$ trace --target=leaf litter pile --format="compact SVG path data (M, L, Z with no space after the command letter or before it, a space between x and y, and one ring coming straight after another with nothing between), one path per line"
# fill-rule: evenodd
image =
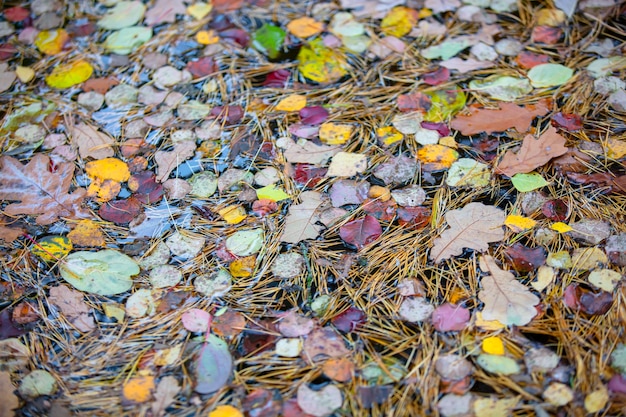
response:
M626 306L622 282L626 265L626 7L615 0L520 2L509 0L338 0L331 2L260 0L147 0L86 2L37 0L4 3L0 19L0 98L1 102L0 213L0 416L132 415L153 416L399 416L618 415L626 413Z

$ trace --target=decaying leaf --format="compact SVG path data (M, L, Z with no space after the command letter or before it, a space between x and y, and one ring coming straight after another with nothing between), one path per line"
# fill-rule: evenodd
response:
M285 219L285 225L282 233L280 237L280 242L297 243L303 240L316 238L322 229L317 223L319 219L318 209L322 202L320 193L312 191L305 191L300 194L301 203L290 207L289 212Z
M428 257L438 263L442 260L461 255L464 248L474 249L483 252L487 250L489 243L499 241L504 238L504 231L502 227L505 220L505 212L496 207L473 202L460 209L452 210L445 214L446 222L450 228L446 230L436 239Z
M4 212L9 215L25 214L37 215L37 223L41 225L51 224L62 217L75 218L83 218L89 216L82 205L86 190L80 188L70 193L70 188L73 177L74 167L72 163L61 163L57 164L54 171L51 170L51 162L49 157L43 154L35 154L27 165L22 165L19 161L9 156L0 157L1 170L0 181L0 199L18 202L6 205Z
M516 280L513 274L507 271L500 269L493 258L488 255L482 255L479 260L481 270L489 274L481 280L482 289L478 295L479 299L485 304L482 313L484 320L497 320L503 324L508 325L523 325L527 324L537 315L537 311L535 307L540 301L538 297L531 293L528 288Z
M166 415L166 409L174 402L175 398L181 390L181 387L174 376L169 375L162 378L159 382L154 393L154 400L151 405L151 411L155 417L161 417Z
M566 153L568 149L565 147L566 139L559 135L554 127L550 126L537 140L532 135L528 135L524 138L521 149L516 153L508 151L497 166L497 172L510 177L519 173L527 173L547 163L551 159Z
M85 332L92 331L95 327L94 318L88 315L90 309L83 300L83 294L77 291L71 289L65 285L61 285L50 289L49 301L58 307L70 322L74 324L78 330Z
M520 106L516 104L507 102L500 103L497 109L482 108L477 106L472 106L469 111L469 114L457 114L451 123L451 127L460 131L464 135L474 135L483 132L489 133L498 132L503 132L510 128L514 128L519 132L527 132L534 118L538 116L544 116L549 110L546 101L541 101L534 105Z
M157 164L158 170L157 181L162 182L166 180L174 169L183 162L193 156L197 147L193 141L184 141L175 144L172 151L159 151L155 152L154 158Z
M82 158L86 158L91 157L95 159L99 159L108 158L114 156L114 152L112 147L114 143L113 139L105 133L101 132L91 125L83 123L79 123L71 126L69 131L72 144L77 147L79 153Z

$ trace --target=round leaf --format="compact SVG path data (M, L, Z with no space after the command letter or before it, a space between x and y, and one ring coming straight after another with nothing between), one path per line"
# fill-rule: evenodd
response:
M183 325L188 331L193 332L204 332L208 331L211 321L211 315L207 312L203 310L199 309L191 309L183 314L181 318Z
M116 251L109 249L96 252L81 251L70 254L59 267L61 275L64 279L78 290L101 295L116 295L127 291L133 286L130 277L139 273L139 267L133 259Z
M532 68L528 73L528 77L530 80L533 87L537 88L558 86L566 83L573 75L573 70L560 64L554 64L548 63L546 64L538 65Z
M253 36L253 46L258 50L266 55L271 59L277 58L280 54L286 35L285 31L280 27L268 24L264 24L261 28L256 31Z
M46 83L51 87L59 89L65 89L81 83L90 78L93 72L93 67L88 62L80 60L70 64L55 66L51 74L45 78Z
M252 230L245 230L236 232L226 240L226 247L228 251L237 256L243 257L258 253L263 244L264 238L263 229L254 229Z
M196 381L195 391L201 394L207 394L215 392L222 388L228 381L232 375L233 365L232 357L228 349L228 344L213 334L209 334L206 342L202 347L198 355L195 373Z
M53 376L48 372L44 370L35 370L23 378L19 388L19 392L22 396L34 398L43 395L52 395L57 389L57 383Z

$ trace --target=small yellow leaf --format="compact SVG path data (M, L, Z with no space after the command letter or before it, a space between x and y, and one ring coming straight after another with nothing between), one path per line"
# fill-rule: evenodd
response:
M45 78L46 83L51 87L59 89L65 89L81 83L90 78L93 72L93 67L88 62L80 60L70 64L56 66L50 75Z
M126 400L133 401L137 403L142 403L151 399L153 390L155 389L154 376L150 375L140 375L132 378L123 385L123 395Z
M208 417L242 417L245 415L236 408L230 405L218 405L215 410L209 413Z
M338 124L330 122L321 124L319 132L319 137L322 142L329 145L337 145L346 143L349 140L354 128L352 125L342 124Z
M425 169L429 171L441 170L449 168L458 158L459 155L457 151L446 146L436 144L432 145L427 145L418 150L417 154L417 158L425 165Z
M230 274L234 277L239 278L243 278L252 276L255 268L256 262L256 255L249 255L251 256L242 257L237 259L230 264L229 267Z
M32 68L28 67L20 66L18 65L15 70L15 72L17 76L20 80L21 82L26 83L30 82L34 77L35 76L35 72Z
M452 136L447 136L440 138L438 144L443 145L451 148L456 149L458 148L458 144Z
M281 100L276 106L276 110L281 111L298 111L306 106L307 102L306 96L295 94L293 94Z
M294 35L300 38L307 38L316 35L320 33L324 30L324 24L315 20L315 19L308 17L300 17L302 18L295 19L288 23L287 26L288 31Z
M38 241L38 242L31 247L31 252L46 262L55 262L65 257L73 248L71 240L64 236L46 236Z
M97 223L91 220L80 220L74 229L68 233L68 237L74 245L92 247L104 247L106 243L105 242L104 235Z
M402 133L398 131L395 127L391 126L386 126L384 127L377 128L376 133L378 138L383 144L388 146L392 144L403 140L404 137Z
M615 159L619 159L626 155L626 141L617 139L611 138L607 139L608 151L608 156Z
M157 350L154 357L154 364L157 366L170 366L174 364L180 357L182 349L183 344L181 343L169 348Z
M320 83L330 83L335 82L347 74L349 66L346 60L341 54L334 50L325 46L321 39L315 39L306 46L303 46L298 54L298 70L303 76L313 81Z
M559 233L565 233L570 231L574 229L573 228L566 224L562 222L557 222L551 225L551 229L556 231Z
M61 52L65 43L69 40L69 36L67 32L63 29L55 29L51 30L40 31L36 37L34 42L40 52L49 55L53 55L57 54Z
M607 389L604 386L599 389L589 394L585 397L584 404L585 409L589 413L597 413L604 409L606 405L609 400L609 394Z
M121 190L121 183L110 180L102 180L97 178L92 181L87 190L87 196L92 197L97 197L99 202L106 202L111 200L119 194Z
M483 317L482 312L478 311L480 312L476 312L476 318L475 325L482 330L487 331L494 331L507 328L506 326L497 320L485 320Z
M208 4L203 2L197 2L187 8L187 13L197 20L201 20L211 12L212 8L212 4Z
M111 180L117 182L126 182L130 177L130 172L127 164L124 162L116 158L104 158L96 161L92 161L86 164L85 169L86 174L92 179Z
M244 220L247 216L245 209L239 205L233 205L224 208L218 211L218 214L223 217L226 222L230 224L237 224Z
M485 353L495 355L504 355L505 351L503 342L500 338L495 336L490 336L492 337L488 337L482 341L482 349Z
M537 12L537 24L545 26L557 27L563 23L567 20L566 14L562 11L558 9L549 9L545 8L547 9L542 9Z
M420 10L418 14L419 19L424 19L433 15L432 9L424 8Z
M262 188L256 190L257 196L259 200L263 199L267 199L276 202L291 198L288 194L280 188L275 185L269 185Z
M394 7L381 21L381 31L389 36L402 37L410 32L418 21L418 13L416 10L403 6Z
M202 30L204 31L199 31L196 35L196 41L201 44L204 45L211 45L216 43L219 42L219 36L217 36L214 30L207 30L209 31Z
M107 317L116 319L118 323L122 323L124 319L125 315L125 310L118 305L120 304L113 304L107 303L103 305L104 312Z
M515 232L518 233L531 229L536 225L536 221L527 217L522 216L518 215L508 215L505 220L505 225Z

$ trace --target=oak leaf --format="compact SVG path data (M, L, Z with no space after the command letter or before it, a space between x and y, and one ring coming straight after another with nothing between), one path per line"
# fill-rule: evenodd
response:
M323 227L317 224L319 220L318 209L322 202L320 193L312 191L305 191L300 194L301 203L296 205L291 206L285 220L285 227L280 238L280 242L297 243L303 240L316 238Z
M483 132L489 133L496 132L502 132L512 127L519 132L526 132L529 128L532 122L535 117L545 115L549 109L545 101L541 101L534 105L528 105L524 107L508 102L504 102L500 104L498 109L490 109L475 107L471 107L469 114L460 114L455 116L451 123L452 128L458 130L464 135L474 135Z
M500 241L504 238L504 231L502 227L505 220L505 214L503 210L493 206L488 206L481 203L473 202L460 209L452 210L445 214L445 219L450 228L444 231L435 241L429 257L437 263L448 258L461 255L465 247L483 252L488 249L488 243Z
M37 215L36 224L45 225L53 223L62 217L75 218L84 218L89 217L88 213L81 205L85 196L85 190L80 188L71 193L69 191L74 171L74 165L70 163L58 163L52 172L50 158L42 154L36 154L27 165L23 165L16 159L9 156L0 157L0 199L14 201L20 201L7 205L4 211L7 215L16 215L20 214Z
M71 126L69 130L72 144L77 147L80 155L83 158L91 157L95 159L99 159L108 158L114 156L114 151L112 147L115 142L111 137L104 133L99 131L93 126L84 123L80 123Z
M557 133L556 129L551 126L536 140L532 135L527 135L524 139L520 150L516 153L508 150L498 165L496 171L501 174L511 177L516 174L521 173L527 173L545 164L553 158L557 157L566 153L568 149L565 145L566 139Z
M529 323L537 313L535 306L540 302L539 298L535 295L525 286L515 279L514 275L511 272L500 269L493 258L488 255L480 256L479 263L481 271L491 274L481 280L482 289L478 294L479 299L484 303L482 315L485 320L496 320L505 325L524 325Z

